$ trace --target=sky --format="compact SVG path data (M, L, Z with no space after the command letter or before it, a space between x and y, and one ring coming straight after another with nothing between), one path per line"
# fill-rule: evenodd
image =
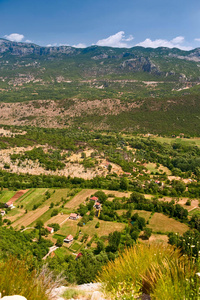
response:
M19 42L31 42L43 46L51 46L70 45L76 47L87 47L91 45L95 45L117 47L132 47L137 45L141 46L154 48L162 46L171 48L176 47L185 50L189 50L200 46L200 0L103 0L0 0L0 37Z

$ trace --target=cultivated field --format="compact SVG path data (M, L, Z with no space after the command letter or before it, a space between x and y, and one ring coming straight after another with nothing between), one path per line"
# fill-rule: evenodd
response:
M18 228L22 226L28 227L27 226L34 222L49 209L49 206L45 206L41 208L36 209L38 210L31 211L26 214L25 214L19 219L15 221L12 225L14 227L18 227Z
M76 208L82 203L86 200L86 198L91 196L92 195L96 192L98 191L94 189L84 189L81 191L72 199L64 206L67 208Z
M188 230L189 230L188 226L164 215L160 213L155 213L149 221L149 225L146 226L150 228L155 232L161 232L165 233L166 232L176 232L180 234L182 234Z

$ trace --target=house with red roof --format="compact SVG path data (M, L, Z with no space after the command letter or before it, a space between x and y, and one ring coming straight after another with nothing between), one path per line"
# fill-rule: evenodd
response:
M14 201L10 200L6 203L5 204L6 209L7 208L11 208L11 210L14 206L13 207L13 202Z
M54 232L54 228L48 226L44 228L47 229L49 233L53 233Z
M69 219L76 220L80 217L79 216L77 213L71 213L69 217Z
M93 201L97 202L98 201L98 197L97 197L94 196L90 198L90 201Z
M73 241L73 236L71 234L67 236L64 240L64 242L67 242L68 243Z

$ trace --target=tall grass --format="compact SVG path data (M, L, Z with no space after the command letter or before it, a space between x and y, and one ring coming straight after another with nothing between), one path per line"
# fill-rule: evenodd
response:
M29 300L45 300L52 299L51 296L52 289L57 286L57 282L52 280L52 274L44 267L39 274L35 271L37 270L30 271L29 268L24 260L22 262L14 257L10 257L5 261L0 263L0 291L2 294L2 296L13 295L21 295L25 297Z
M179 250L175 250L172 246L139 244L134 247L125 250L114 262L110 262L103 268L102 273L98 276L98 280L102 283L106 291L110 294L113 299L133 299L143 293L149 294L151 298L156 300L160 299L167 300L195 300L200 299L198 278L196 277L197 268L195 264L185 256L182 256Z

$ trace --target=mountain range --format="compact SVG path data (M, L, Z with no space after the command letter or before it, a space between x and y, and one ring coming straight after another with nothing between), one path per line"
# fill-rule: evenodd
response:
M117 48L94 46L80 49L69 46L51 47L41 47L34 44L13 42L0 38L0 123L12 125L31 125L43 127L61 127L74 126L85 128L127 131L143 133L170 134L200 135L200 103L199 99L200 67L200 48L189 51L185 51L175 48L171 49L162 47L156 49L139 47L127 48Z

